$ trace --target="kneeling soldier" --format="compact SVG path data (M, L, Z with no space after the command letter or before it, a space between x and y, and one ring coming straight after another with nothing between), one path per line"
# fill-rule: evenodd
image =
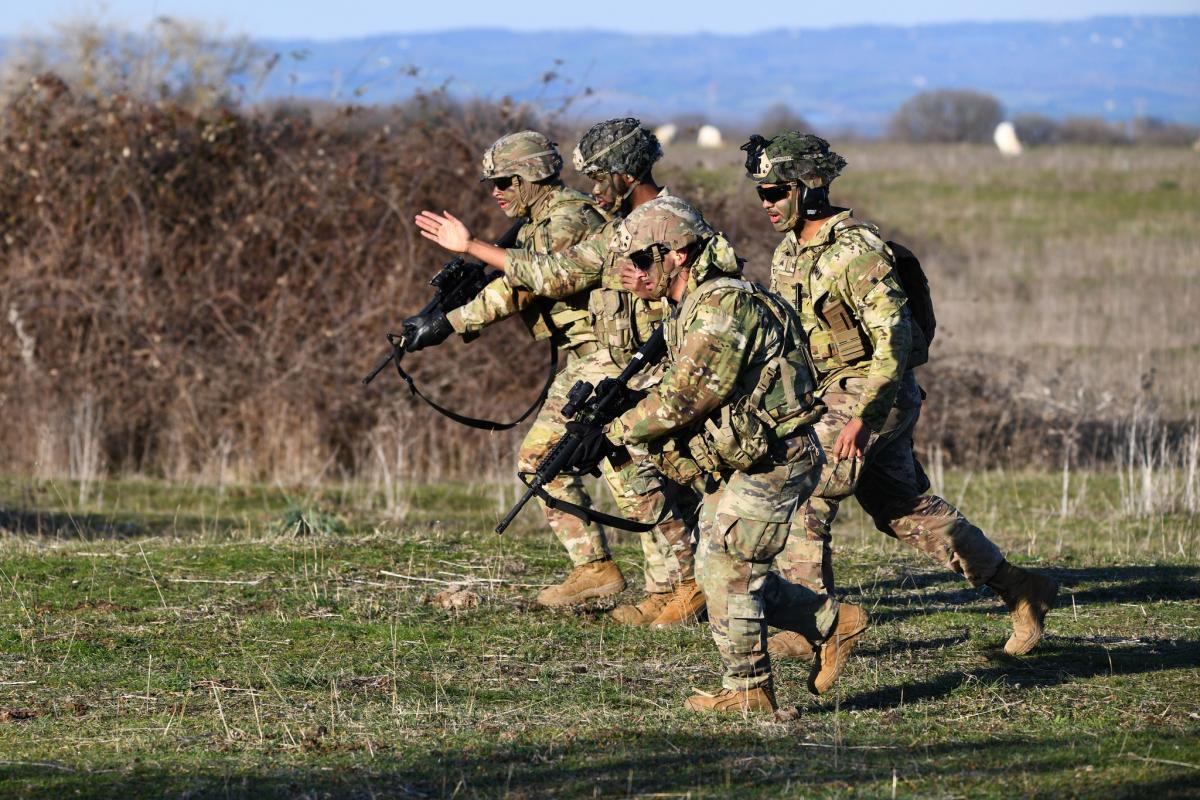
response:
M583 462L620 445L646 447L664 473L681 483L704 482L696 574L708 600L710 628L724 664L723 688L715 694L697 693L685 705L694 711L771 711L777 708L765 640L767 623L798 632L819 643L808 688L817 695L829 689L868 622L863 610L787 581L769 571L772 561L785 545L793 512L814 488L823 459L810 425L821 413L798 324L784 301L740 277L741 266L728 241L709 226L696 209L676 197L661 197L636 208L616 231L612 247L646 275L635 290L644 297L666 297L680 304L665 326L668 355L665 376L643 399L594 436Z

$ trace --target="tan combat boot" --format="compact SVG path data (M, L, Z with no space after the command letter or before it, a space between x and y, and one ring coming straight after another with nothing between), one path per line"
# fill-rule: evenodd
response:
M1044 621L1057 596L1058 584L1053 579L1036 572L1019 568L1003 560L994 577L986 584L999 594L1010 610L1013 623L1013 633L1005 644L1004 651L1011 656L1023 655L1031 651L1041 639L1044 631Z
M692 711L703 712L719 712L745 714L752 712L763 712L772 713L778 708L772 685L769 681L765 686L747 690L733 690L723 688L715 694L698 691L685 701L685 708Z
M651 624L668 604L673 596L671 591L650 593L640 602L636 604L625 604L617 607L609 615L620 624L632 626L647 626Z
M868 617L865 611L859 607L845 603L839 605L838 614L834 628L829 635L817 648L808 681L809 691L816 695L824 694L829 690L838 677L857 641L868 625Z
M681 582L677 585L668 604L663 608L660 614L650 625L655 628L662 628L682 625L698 621L699 617L706 609L706 600L703 592L693 578Z
M557 607L578 604L588 600L617 594L625 589L626 583L619 569L612 559L604 559L576 567L561 584L550 586L539 592L536 598L537 604L546 607Z
M772 658L810 660L814 658L815 652L812 643L801 634L790 631L782 631L768 637L768 653Z

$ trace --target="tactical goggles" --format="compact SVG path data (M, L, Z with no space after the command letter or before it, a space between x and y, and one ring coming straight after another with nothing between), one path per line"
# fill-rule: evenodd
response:
M511 187L514 181L514 176L506 176L489 179L490 181L495 188L500 191L508 191Z
M786 183L769 186L759 185L755 187L758 195L761 201L774 204L787 197L791 190L792 186Z
M646 248L631 253L628 257L632 264L638 269L644 272L648 271L655 263L661 263L666 252L667 248L661 244L653 244Z

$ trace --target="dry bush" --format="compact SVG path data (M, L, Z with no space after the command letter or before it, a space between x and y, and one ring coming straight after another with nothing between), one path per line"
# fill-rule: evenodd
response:
M989 141L997 125L1003 119L1000 103L992 96L969 90L937 90L917 94L904 103L890 118L888 128L889 136L901 141L955 143Z
M9 469L46 469L60 473L114 468L188 477L298 481L361 472L384 459L392 472L397 459L371 440L396 421L395 404L410 404L390 374L365 391L356 381L385 350L381 333L427 299L426 281L446 256L415 234L410 218L422 208L455 208L481 233L498 233L505 221L490 212L477 178L479 153L501 133L535 124L527 110L507 104L458 106L440 95L422 96L387 112L348 110L320 125L288 116L260 119L220 109L195 113L174 102L81 96L55 75L35 79L5 107L0 125L0 240L5 243L0 305L15 336L0 337L0 353L9 366L0 376L0 448L11 455ZM523 347L511 329L496 332L497 346L455 347L409 360L431 391L473 413L511 414L527 399L544 357L540 351L525 363L507 356ZM408 415L406 465L417 474L479 467L475 452L462 446L468 438L429 414ZM98 440L68 446L70 435Z

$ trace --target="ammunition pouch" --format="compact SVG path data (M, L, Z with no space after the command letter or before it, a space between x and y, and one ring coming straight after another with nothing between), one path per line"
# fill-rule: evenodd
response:
M645 301L626 291L602 287L593 289L589 294L588 309L593 318L592 327L597 341L609 350L614 362L620 367L625 367L639 347L670 314L669 307L665 301Z

